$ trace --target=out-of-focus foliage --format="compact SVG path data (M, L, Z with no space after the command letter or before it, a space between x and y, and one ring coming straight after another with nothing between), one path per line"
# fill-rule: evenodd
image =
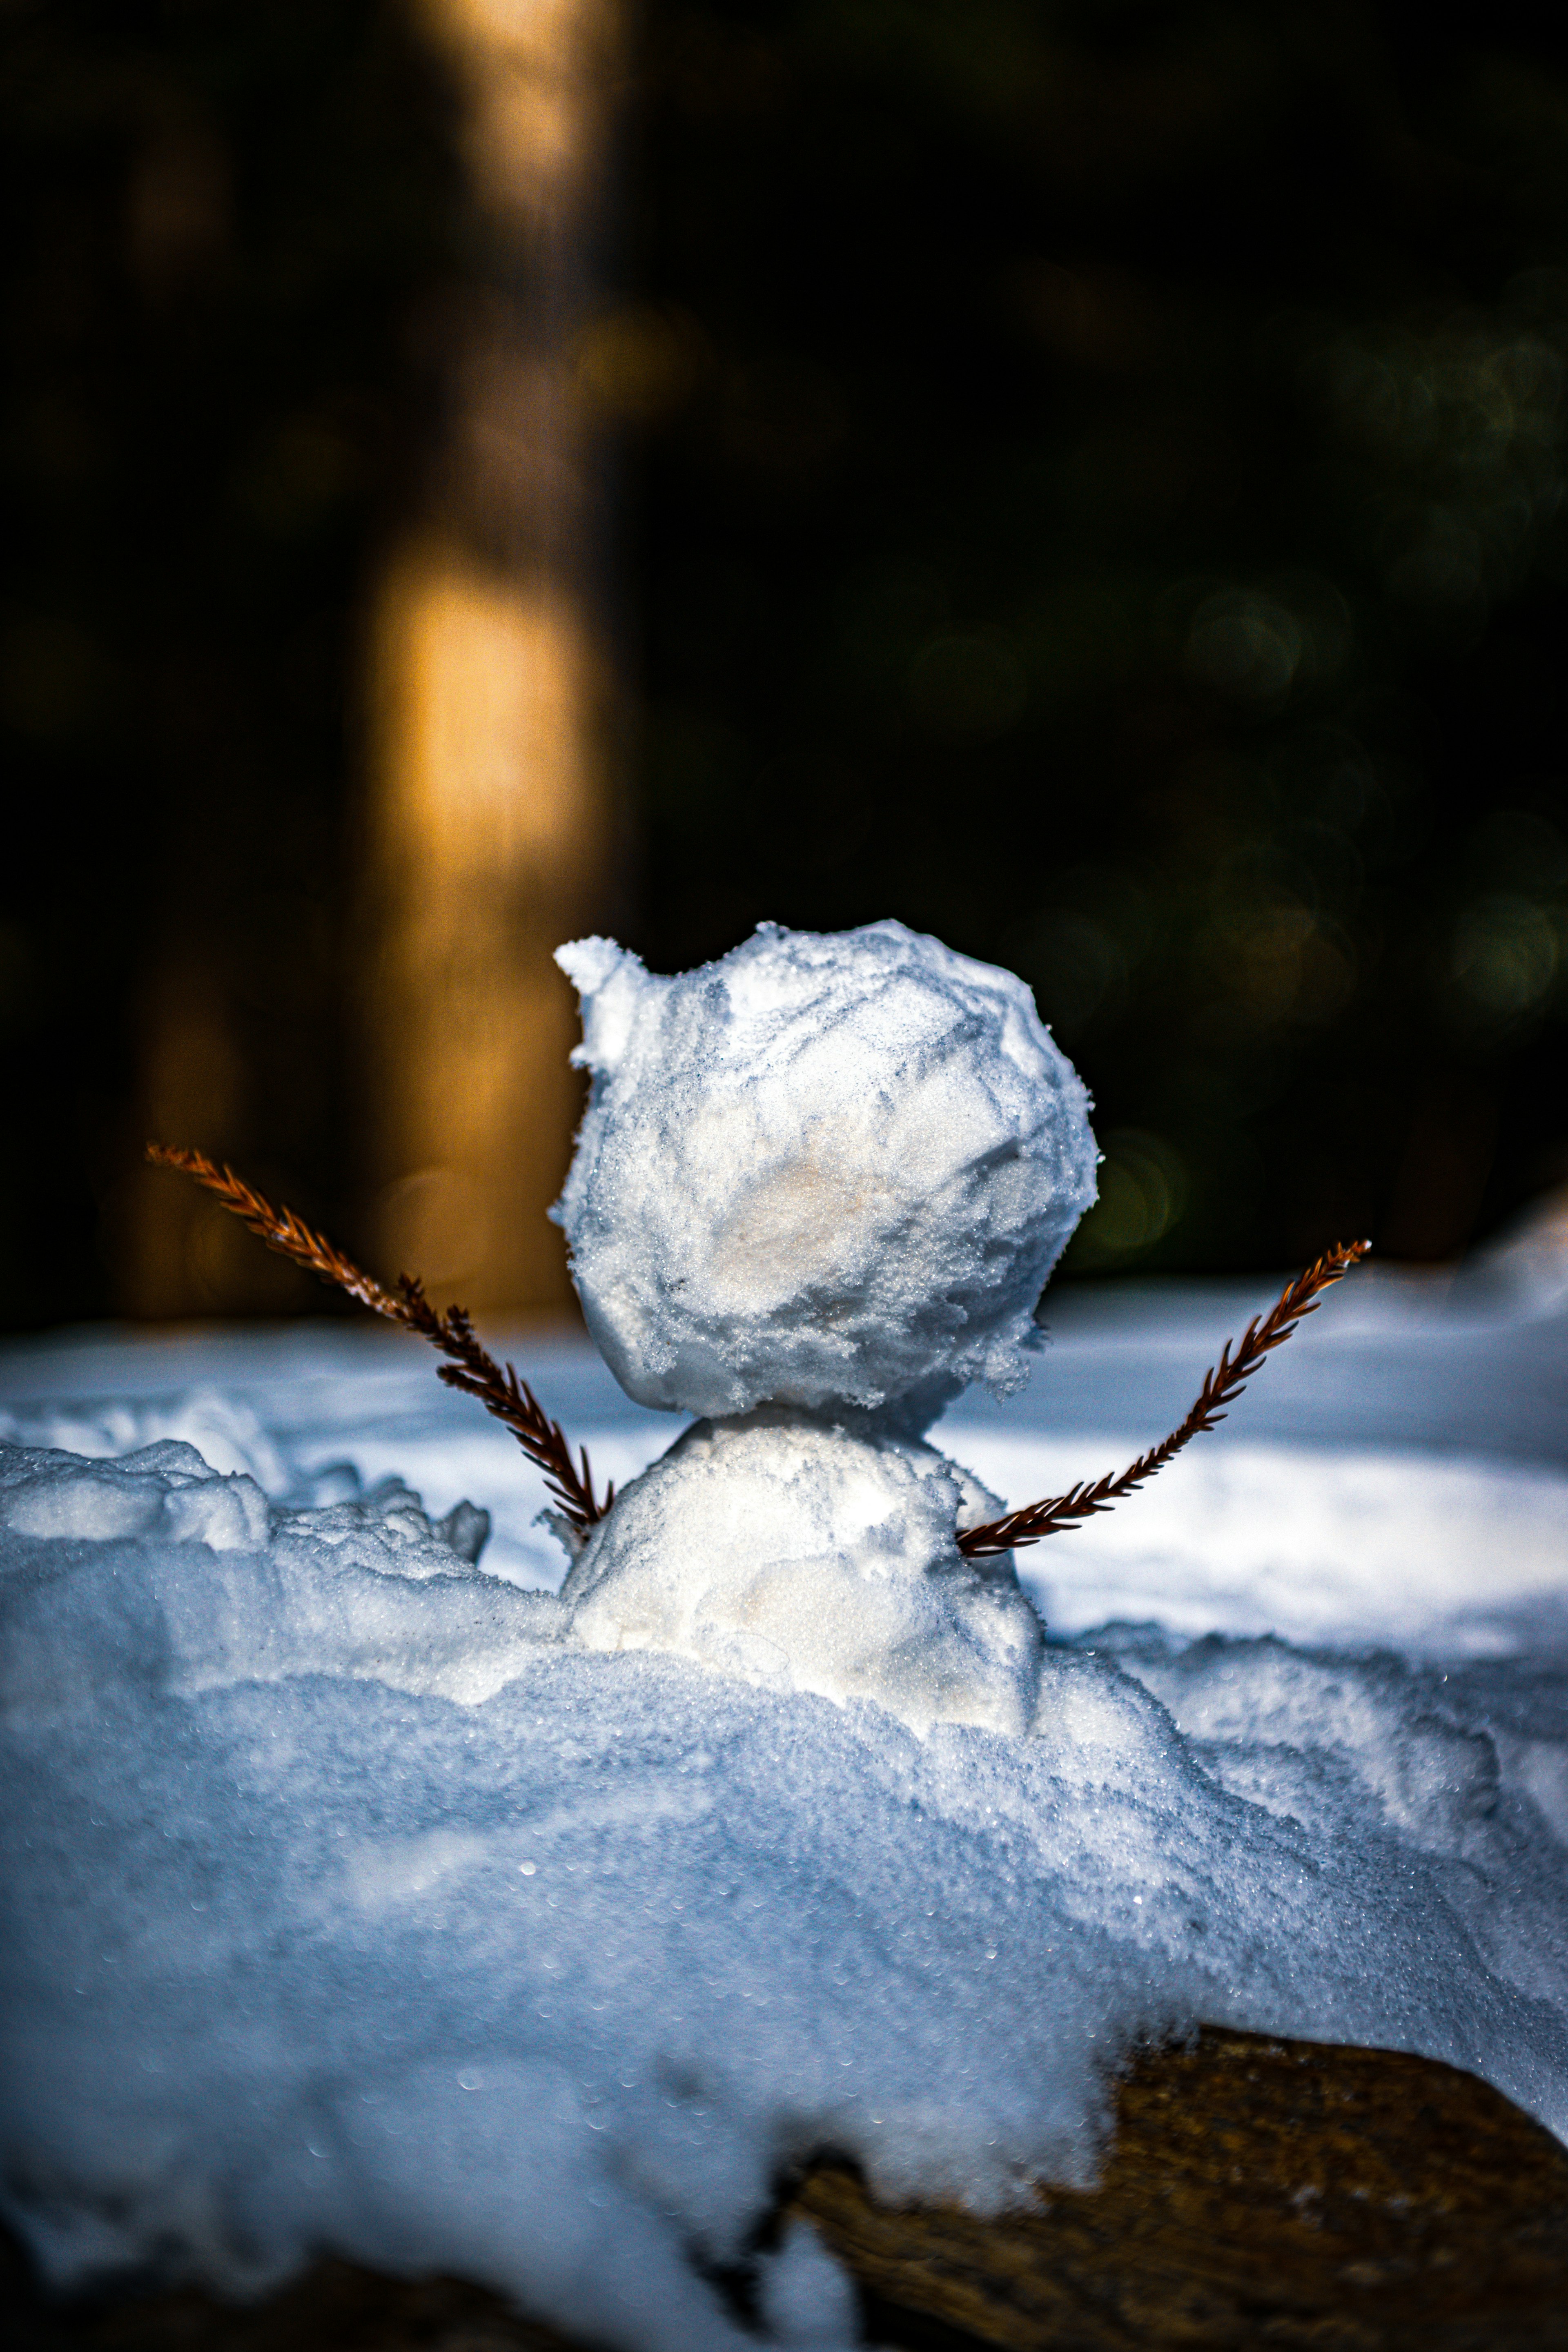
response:
M424 346L437 343L457 217L445 92L397 11L362 0L10 0L0 15L0 155L6 226L0 250L0 718L7 787L6 852L0 878L0 1043L12 1128L0 1165L7 1322L102 1312L113 1297L105 1261L124 1251L117 1193L157 1106L136 1083L137 1045L160 989L177 993L220 1128L237 1117L255 1173L310 1171L317 1202L335 1205L344 1170L345 812L358 600L376 529L423 443ZM263 1258L258 1299L279 1296Z
M1099 1097L1103 1192L1071 1263L1217 1267L1303 1257L1334 1234L1370 1231L1394 1254L1444 1255L1568 1169L1568 811L1560 680L1568 621L1568 544L1561 514L1568 315L1568 78L1558 32L1506 6L1012 0L711 0L648 9L628 296L584 346L584 381L640 435L637 572L646 684L647 871L637 945L668 968L722 950L761 916L826 929L889 913L1021 971Z

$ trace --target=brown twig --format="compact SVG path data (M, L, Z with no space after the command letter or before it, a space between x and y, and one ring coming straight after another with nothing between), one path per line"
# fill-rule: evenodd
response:
M1370 1242L1335 1245L1289 1284L1268 1315L1252 1318L1238 1343L1226 1342L1219 1363L1206 1373L1200 1394L1179 1427L1119 1475L1077 1484L1063 1494L1031 1504L999 1519L959 1533L958 1548L966 1557L989 1557L1039 1541L1112 1506L1156 1474L1198 1433L1210 1429L1226 1417L1224 1410L1261 1366L1268 1352L1287 1341L1305 1316L1314 1311L1323 1292L1369 1253Z
M270 1248L384 1317L421 1336L449 1359L437 1374L446 1384L475 1397L509 1427L529 1457L544 1471L547 1486L569 1525L582 1538L609 1509L616 1489L608 1483L603 1501L596 1500L587 1449L580 1448L580 1470L559 1423L549 1418L528 1384L520 1379L511 1364L499 1365L481 1345L467 1311L457 1305L440 1311L430 1306L418 1277L401 1275L396 1293L385 1289L287 1208L277 1210L226 1165L219 1167L199 1151L149 1143L146 1155L152 1163L192 1175Z

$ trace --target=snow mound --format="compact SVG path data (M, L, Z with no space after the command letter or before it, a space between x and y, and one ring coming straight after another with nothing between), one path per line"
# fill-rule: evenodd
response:
M395 1477L362 1496L302 1508L271 1505L250 1476L216 1474L189 1444L165 1441L116 1460L93 1461L0 1444L0 1572L12 1575L0 1683L7 1707L40 1720L100 1693L108 1704L129 1675L166 1694L323 1671L474 1703L503 1685L530 1645L561 1630L560 1603L481 1574L474 1565L488 1533L488 1515L463 1502L436 1523ZM45 1570L63 1550L74 1574L56 1591Z
M177 1441L193 1447L210 1466L227 1473L245 1472L269 1495L282 1493L290 1483L289 1471L279 1449L250 1405L217 1391L202 1387L169 1400L142 1406L113 1399L89 1408L75 1402L19 1412L0 1409L0 1437L16 1444L95 1457L118 1457L162 1441Z
M932 1449L875 1433L859 1435L766 1407L744 1420L698 1423L617 1498L562 1589L574 1639L595 1650L664 1648L773 1687L816 1692L837 1702L869 1698L922 1733L937 1721L974 1723L1021 1737L1033 1722L1043 1645L1039 1621L1006 1559L980 1567L958 1554L956 1530L997 1514L1000 1502Z
M1094 1198L1096 1157L1084 1087L1040 1024L1026 987L1015 977L889 921L832 936L767 926L719 962L670 979L649 974L636 956L599 938L562 948L557 959L582 993L584 1043L574 1058L594 1072L594 1088L559 1209L588 1327L619 1381L638 1402L712 1416L738 1415L769 1401L810 1408L909 1400L908 1426L921 1425L972 1379L1003 1394L1022 1385L1038 1296L1076 1223Z
M1086 2179L1107 2114L1106 2074L1137 2034L1214 2023L1406 2048L1471 2068L1568 2133L1568 1673L1538 1656L1416 1668L1387 1656L1122 1628L1038 1646L1031 1736L938 1718L922 1736L884 1706L787 1686L810 1648L776 1681L656 1650L595 1651L571 1636L612 1587L612 1561L584 1557L577 1603L514 1591L473 1564L482 1515L433 1520L405 1487L287 1507L169 1443L113 1462L0 1448L0 2208L62 2287L148 2268L245 2291L280 2278L322 2247L397 2272L457 2271L624 2352L737 2352L754 2345L710 2282L721 2266L752 2264L765 2341L832 2341L854 2304L809 2239L758 2259L753 2236L782 2167L827 2147L858 2159L882 2197L949 2193L995 2209L1032 2179ZM864 1541L820 1573L875 1584L873 1530L896 1510L940 1594L954 1576L942 1531L981 1499L924 1449L867 1449L850 1435L800 1451L799 1507L862 1480ZM705 1545L721 1537L715 1461L742 1486L779 1475L784 1423L751 1468L745 1429L695 1433L626 1499L656 1518L674 1494ZM649 1610L687 1608L675 1587L650 1591Z

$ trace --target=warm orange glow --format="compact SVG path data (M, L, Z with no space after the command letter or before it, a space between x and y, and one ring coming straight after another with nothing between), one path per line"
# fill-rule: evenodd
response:
M581 406L571 389L580 318L580 229L605 148L620 20L613 0L419 0L421 16L463 92L472 196L491 244L448 361L448 443L428 517L385 569L373 614L366 890L371 945L365 987L373 1072L370 1150L379 1264L417 1270L479 1311L561 1307L569 1299L563 1244L542 1214L563 1179L582 1090L566 1060L576 1034L574 996L551 960L555 944L601 919L598 885L607 853L604 665L596 646L582 531L592 508Z
M612 0L421 0L421 14L436 39L453 58L469 97L468 153L480 196L495 210L537 218L569 204L595 169L604 128L604 88L619 37L621 14Z
M465 1286L475 1307L547 1306L565 1298L561 1244L542 1213L559 1184L579 1094L566 1061L575 1034L572 992L550 960L554 944L582 921L604 846L604 814L595 719L602 695L583 616L564 593L483 573L457 550L432 545L405 555L384 583L374 655L377 737L370 846L381 943L370 974L381 1166L394 1171L379 1193L377 1241L386 1265L417 1267L434 1283Z
M527 592L464 566L460 557L435 552L404 563L385 593L379 657L387 734L380 827L390 856L413 860L427 887L466 887L503 872L515 882L547 884L562 863L582 854L586 803L594 794L586 729L591 668L580 616L562 594L548 590Z

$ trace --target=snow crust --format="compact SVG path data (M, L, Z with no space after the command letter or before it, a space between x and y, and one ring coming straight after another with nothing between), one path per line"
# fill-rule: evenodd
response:
M594 1072L593 1093L559 1209L588 1327L618 1380L639 1402L710 1416L736 1416L768 1402L816 1408L907 1401L904 1426L918 1429L973 1379L1003 1394L1023 1384L1037 1298L1074 1225L1094 1198L1096 1156L1083 1086L1042 1026L1025 983L889 920L837 935L797 933L770 924L717 963L670 978L649 974L636 956L602 938L575 942L557 956L582 995L584 1041L574 1058Z
M447 2268L496 2284L541 2314L626 2348L754 2346L710 2276L746 2253L780 2166L827 2147L858 2157L883 2196L944 2190L994 2208L1029 2177L1089 2178L1107 2109L1106 2073L1135 2034L1214 2021L1407 2047L1472 2067L1568 2135L1568 1665L1540 1653L1441 1661L1278 1639L1105 1624L1068 1642L1034 1635L1029 1735L916 1689L903 1714L854 1693L850 1646L760 1614L787 1662L647 1647L596 1645L607 1564L590 1549L555 1598L486 1574L480 1512L431 1514L401 1485L299 1464L286 1498L166 1439L119 1457L0 1446L0 1783L5 1788L0 1988L0 2204L56 2281L75 2285L149 2266L242 2292L279 2278L323 2245L396 2271ZM821 1558L826 1626L845 1618L845 1579L878 1594L875 1531L895 1515L973 1690L1005 1692L1015 1653L963 1643L968 1608L1010 1627L1021 1605L1005 1576L963 1601L941 1531L989 1499L925 1447L795 1426L791 1508L841 1528L846 1486L860 1495L864 1545ZM783 1414L751 1465L746 1427L691 1431L626 1499L721 1547L724 1491L777 1475ZM752 2263L764 2339L828 2346L854 2341L853 2296L809 2234ZM748 1586L714 1575L713 1621L751 1631ZM647 1607L694 1624L685 1594L651 1580Z

